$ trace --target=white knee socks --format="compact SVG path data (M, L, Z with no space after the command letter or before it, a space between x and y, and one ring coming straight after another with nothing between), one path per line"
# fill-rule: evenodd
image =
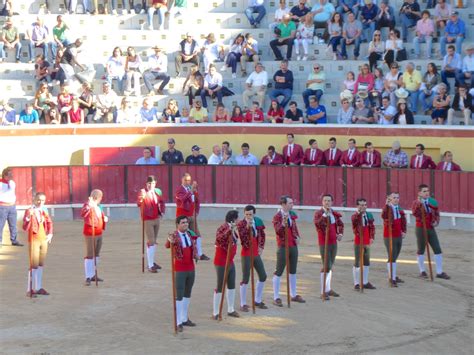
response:
M289 274L290 288L290 296L292 297L296 297L296 283L297 277L296 279L296 274Z
M180 325L182 322L182 315L183 303L182 299L181 301L176 300L176 321L177 325Z
M187 322L189 318L188 315L190 300L190 298L188 298L184 297L182 301L182 308L181 319L181 323Z
M235 311L234 307L235 297L235 289L228 289L226 293L227 299L227 303L228 313L231 313Z
M363 269L363 283L364 285L368 284L369 267L370 266L364 266Z
M245 304L246 306L246 300L247 288L248 286L249 285L241 283L243 284L240 284L240 304L242 308Z
M257 281L256 288L255 302L257 303L261 303L263 298L263 293L265 282L263 282Z
M198 255L198 256L202 256L203 255L202 246L202 241L200 236L198 239L197 237L196 244Z
M220 293L214 292L213 303L213 316L217 316L219 313L219 309L222 293Z
M154 264L154 260L155 252L156 245L151 245L153 246L147 246L147 256L148 268L152 268Z
M424 255L417 255L417 260L420 272L421 273L426 271L424 263Z
M281 277L274 275L273 278L273 282L274 300L275 300L281 297L279 296L280 290L280 281Z
M359 277L360 275L360 268L353 266L352 270L353 272L353 274L354 286L359 285L360 285Z
M436 266L436 271L437 275L442 274L443 271L442 266L442 254L436 254L434 255Z

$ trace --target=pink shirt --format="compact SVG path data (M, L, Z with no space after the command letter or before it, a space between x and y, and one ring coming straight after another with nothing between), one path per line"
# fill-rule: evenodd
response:
M430 19L425 20L423 19L419 19L416 26L416 31L419 35L424 36L430 36L433 34L434 30L434 24L432 20Z

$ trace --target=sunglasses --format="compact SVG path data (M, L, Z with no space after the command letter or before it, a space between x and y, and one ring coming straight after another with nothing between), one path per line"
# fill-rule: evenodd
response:
M315 70L319 70L321 68L319 67L314 67Z

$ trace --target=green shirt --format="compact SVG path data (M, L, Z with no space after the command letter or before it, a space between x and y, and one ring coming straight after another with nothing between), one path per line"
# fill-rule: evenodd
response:
M287 26L282 21L278 26L279 30L280 28L281 34L281 38L289 37L290 36L292 31L296 31L296 26L294 22L292 21L290 21Z
M53 36L57 38L58 40L62 42L65 40L66 40L65 31L67 30L67 26L64 25L60 28L59 29L56 25L53 29Z
M15 41L17 37L18 33L18 29L17 28L12 26L9 30L5 27L4 27L2 32L7 42L11 43Z
M182 8L187 7L187 0L175 0L174 6L176 7L180 7Z

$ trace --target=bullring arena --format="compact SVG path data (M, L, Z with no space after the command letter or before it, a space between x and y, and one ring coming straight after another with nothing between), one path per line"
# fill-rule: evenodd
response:
M11 354L463 354L474 353L473 293L474 189L474 128L456 115L452 124L434 125L429 112L419 108L412 124L354 124L337 120L342 101L341 88L348 71L358 73L368 58L368 43L362 43L359 60L353 60L351 45L348 60L334 60L323 41L315 35L309 44L308 60L298 60L295 51L288 67L294 74L293 100L304 111L303 91L316 62L325 73L324 93L319 102L325 106L328 121L322 124L280 122L265 114L265 122L215 122L212 118L219 102L208 97L209 121L183 123L178 120L122 123L96 121L86 117L84 124L47 124L42 115L40 124L0 125L0 170L10 167L15 187L19 247L11 246L9 227L5 225L0 253L0 354ZM164 49L170 81L163 91L156 84L154 95L149 95L143 78L138 81L141 93L120 92L117 99L128 98L131 110L138 111L146 97L159 114L173 98L181 110L190 106L181 89L191 68L185 63L179 76L175 75L175 59L180 43L190 32L200 44L213 32L218 42L226 45L240 33L251 33L259 44L258 54L269 78L263 111L270 105L269 92L277 85L271 77L281 67L268 43L275 38L270 27L280 1L265 0L266 15L258 26L252 26L244 13L248 0L187 0L182 16L166 17L164 29L159 29L155 15L152 30L148 29L146 13L123 11L122 1L108 3L110 14L81 14L80 6L68 14L62 1L49 0L49 14L43 1L13 1L11 19L20 32L22 47L17 61L13 50L7 50L5 60L0 65L0 95L2 110L8 105L16 111L15 123L27 103L33 103L37 87L34 64L29 62L27 30L39 14L51 30L59 13L63 15L71 42L79 37L83 42L80 60L86 64L93 93L99 95L107 74L106 65L114 47L133 46L144 63L157 45ZM294 135L294 142L307 150L309 141L314 138L322 151L330 148L330 139L335 138L339 149L345 152L352 137L361 153L367 141L385 158L397 141L410 160L418 144L424 144L426 154L442 167L446 151L450 152L463 171L390 167L334 166L330 164L226 165L165 164L160 159L172 137L185 158L192 154L192 146L200 146L200 153L209 159L215 146L228 142L235 156L239 156L244 142L259 162L272 144L283 155L289 132ZM240 241L235 255L236 289L235 309L241 317L229 317L225 301L222 320L212 319L216 272L213 262L217 229L224 223L227 211L237 210L241 221L247 204L253 204L266 227L266 242L262 257L268 277L263 290L263 301L269 308L246 312L240 311L239 284L242 278ZM198 219L203 251L210 259L196 262L196 276L189 308L189 319L197 325L174 333L171 255L165 245L168 233L176 231L176 193L186 172L197 182L201 208ZM283 194L292 197L300 235L296 291L307 303L292 302L289 309L286 303L287 282L283 272L280 292L283 308L273 304L272 278L277 264L277 237L272 222ZM437 278L433 252L431 253L434 282L420 277L412 206L420 184L427 184L439 205L440 221L437 232L443 253L443 269L451 279ZM42 192L55 229L44 266L43 286L50 294L28 298L29 245L27 232L22 230L23 218L37 192ZM333 211L341 212L344 230L333 269L332 289L341 295L323 302L320 296L320 271L323 267L313 217L326 193L334 197ZM155 176L166 207L157 239L155 261L163 267L156 272L142 271L142 222L136 200L149 175ZM84 241L81 208L95 188L103 191L103 213L108 217L97 274L104 281L84 286ZM350 219L361 196L375 219L375 238L370 251L370 281L377 289L355 290L352 269L354 262L354 235ZM404 282L393 288L389 284L381 212L390 193L400 193L400 207L406 211L407 231L398 261L397 274ZM423 74L430 61L441 71L444 67L439 40L434 40L430 59L425 57L426 44L421 45L423 55L415 59L414 32L412 27L404 44L409 58L399 63L404 70L409 61ZM222 69L225 62L215 61L225 86L236 94L222 100L229 114L236 105L244 107L245 78ZM450 4L467 26L461 55L468 53L473 43L474 13L471 0L455 1ZM142 155L146 147L159 162L156 166L135 164ZM401 0L390 0L399 28ZM68 77L72 94L80 94L80 80ZM452 98L459 87L458 78L448 77ZM52 79L48 88L56 99L60 86ZM382 38L387 39L389 28L381 28ZM286 1L290 9L303 1ZM248 75L254 70L251 60L247 65ZM112 80L112 90L118 90L118 80ZM11 18L0 16L2 26ZM5 207L1 191L0 210ZM428 5L422 0L420 4L422 11ZM351 95L351 102L363 96ZM247 304L252 299L249 286ZM2 189L9 184L1 179ZM100 13L104 3L98 0ZM310 8L319 1L310 0ZM170 11L176 1L169 1Z

